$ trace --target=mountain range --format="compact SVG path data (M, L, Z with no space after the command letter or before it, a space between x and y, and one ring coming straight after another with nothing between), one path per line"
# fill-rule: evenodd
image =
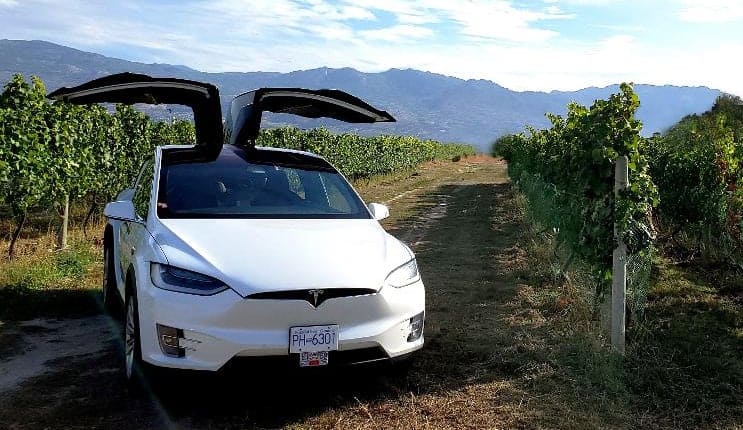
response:
M514 91L487 80L467 80L411 69L393 69L378 73L367 73L348 68L335 69L321 68L284 73L272 72L237 72L211 73L198 71L185 66L164 64L147 64L108 57L42 41L0 40L0 82L5 82L15 73L40 76L50 91L62 86L73 86L105 75L127 71L163 77L175 77L210 82L219 86L224 109L235 94L261 87L288 87L333 88L347 91L392 114L397 119L397 123L370 125L346 124L331 120L293 122L300 126L324 125L334 131L349 131L364 134L388 133L412 135L444 141L474 144L479 150L486 151L495 139L501 135L522 131L528 125L539 128L550 125L544 113L564 114L570 100L585 105L618 91L618 84L601 88L591 87L575 91ZM708 110L721 91L704 87L660 86L637 84L633 87L642 102L637 114L644 124L643 135L661 132L687 115ZM159 107L147 112L155 116L182 115L182 110ZM271 116L265 121L269 125L284 123L289 119L279 116Z

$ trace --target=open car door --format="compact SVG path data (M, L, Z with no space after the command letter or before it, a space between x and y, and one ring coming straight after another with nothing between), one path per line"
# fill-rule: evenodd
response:
M197 149L204 150L208 153L216 155L220 152L224 139L220 99L218 89L211 84L188 80L172 78L154 78L144 74L120 73L93 80L72 88L62 87L49 94L49 98L75 104L112 103L133 104L137 103L156 104L173 104L184 105L192 108L194 117Z
M253 147L259 132L263 111L285 113L311 118L327 117L351 123L395 122L394 118L388 113L375 108L360 99L340 90L325 89L313 90L298 88L263 88L241 94L233 99L225 127L222 126L222 115L218 89L212 84L173 78L154 78L144 74L120 73L93 80L72 88L63 87L49 94L49 98L75 104L112 103L178 104L192 107L196 132L196 149L210 156L217 156L223 143Z
M340 90L325 89L313 90L298 88L263 88L244 93L234 98L231 104L230 111L226 121L225 133L227 142L234 145L249 146L254 146L259 132L263 112L285 113L310 118L327 117L350 123L361 123L394 122L395 120L389 113L377 109L358 98Z

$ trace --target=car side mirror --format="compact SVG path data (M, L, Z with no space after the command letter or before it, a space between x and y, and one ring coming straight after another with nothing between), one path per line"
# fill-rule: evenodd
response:
M375 220L383 220L389 216L389 209L386 205L378 203L368 203L368 209L371 214Z
M132 200L121 200L108 203L105 207L104 214L107 218L124 221L137 221L135 213L135 209Z
M135 188L128 188L121 191L116 198L117 201L128 200L132 200L135 192Z

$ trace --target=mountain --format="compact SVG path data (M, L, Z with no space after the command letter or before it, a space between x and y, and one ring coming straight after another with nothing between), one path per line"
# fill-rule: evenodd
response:
M601 88L593 87L571 92L557 91L548 92L512 91L488 80L466 80L423 71L393 69L379 73L365 73L349 68L336 69L322 68L287 73L267 72L243 72L213 73L201 72L184 66L164 64L147 64L112 58L42 41L0 40L0 81L5 82L15 73L41 76L50 91L62 86L71 86L109 74L128 71L158 76L171 76L214 83L220 88L224 108L234 95L259 87L284 87L335 88L345 90L393 114L399 122L388 124L366 125L350 125L331 120L323 120L318 122L338 131L351 131L364 134L379 133L407 134L444 141L471 143L485 152L496 138L504 134L522 131L527 124L541 129L549 124L544 114L548 112L563 114L570 100L587 105L618 90L618 85ZM634 85L642 103L637 115L644 123L643 134L647 135L664 130L688 114L704 112L710 108L720 91L703 87ZM267 118L268 125L281 123L289 119L275 115ZM318 121L312 122L292 119L293 123L303 126L317 125ZM166 112L162 107L149 112L157 116Z

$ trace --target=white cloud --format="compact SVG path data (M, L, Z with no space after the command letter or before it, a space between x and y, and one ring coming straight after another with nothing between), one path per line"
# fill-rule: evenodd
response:
M636 39L634 36L621 34L622 35L616 35L600 41L600 45L603 50L615 52L624 52L631 49Z
M367 9L378 10L394 14L400 23L417 24L440 22L447 22L455 25L460 34L477 40L490 39L514 42L541 42L558 35L555 31L541 29L534 26L537 22L571 18L572 16L561 12L556 6L548 7L541 11L515 7L510 0L474 0L462 1L440 0L421 0L414 2L406 2L391 0L344 0L350 3Z
M429 28L420 26L410 25L396 25L394 26L380 29L360 31L359 33L361 37L370 40L380 40L390 42L402 42L409 41L412 39L422 39L433 35L433 31Z
M344 3L367 9L375 9L391 13L396 15L401 14L417 15L422 9L420 3L407 1L393 0L344 0Z
M621 2L627 0L543 0L547 3L560 3L572 5L587 6L601 6L609 4Z
M481 1L459 2L451 2L447 0L428 0L429 5L447 15L449 19L461 26L461 31L464 35L475 38L503 40L517 42L539 42L544 41L556 35L556 32L532 27L531 24L539 20L554 19L562 16L514 8L509 2L501 1L489 2Z
M410 24L414 25L438 23L442 21L434 16L431 15L419 14L401 13L396 15L397 21L402 24Z
M727 40L725 46L717 42L656 46L647 37L649 30L643 30L641 38L633 31L606 17L601 20L617 25L592 31L602 35L579 40L569 39L552 29L568 23L570 8L564 5L587 0L541 1L530 9L515 1L485 1L421 0L414 2L395 0L252 0L249 6L242 0L195 0L170 7L141 0L103 6L80 0L66 0L62 8L56 0L25 0L0 14L0 38L41 39L137 61L182 64L204 71L289 71L319 67L354 67L363 71L381 71L390 68L414 68L465 78L485 78L517 90L567 90L626 81L662 84L705 85L743 95L743 85L734 53L743 51L743 38Z
M0 7L9 7L16 6L18 3L18 1L16 0L0 0Z
M684 0L682 8L679 13L679 17L682 21L693 22L702 22L713 23L743 21L743 2L739 0L706 0L702 1L696 0Z
M372 20L376 19L375 15L368 10L360 7L352 6L344 6L339 11L339 18L344 19L368 20Z

